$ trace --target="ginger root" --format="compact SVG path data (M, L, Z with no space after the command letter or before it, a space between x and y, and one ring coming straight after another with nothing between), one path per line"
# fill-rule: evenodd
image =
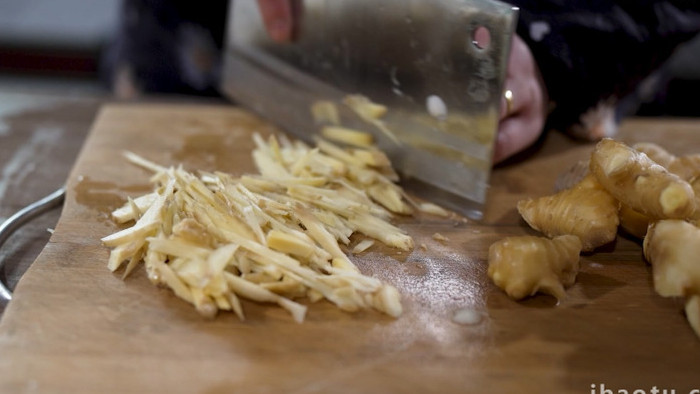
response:
M518 212L531 227L550 237L569 234L578 236L581 241L583 251L590 251L615 239L619 223L618 214L619 202L606 191L602 187L592 175L588 175L572 188L563 190L553 195L534 199L523 200L517 203Z
M533 295L539 292L552 295L561 300L565 297L565 288L573 285L579 270L579 256L581 249L581 242L577 236L571 235L564 235L550 239L533 236L509 237L492 244L489 249L488 266L488 275L498 287L504 290L511 298L520 299Z
M632 148L647 155L651 159L658 164L668 169L669 165L676 160L677 157L673 154L669 152L664 148L657 144L648 142L641 142L633 145Z
M655 162L646 155L622 143L606 138L599 142L591 155L590 170L605 189L621 202L627 205L632 209L653 219L682 219L687 218L694 213L696 204L693 190L688 183Z
M636 143L633 148L646 154L651 159L668 170L670 172L677 175L685 181L689 181L700 176L700 154L677 156L667 151L662 147L653 143Z
M660 295L666 297L686 297L685 314L693 330L700 338L700 236L700 155L675 156L656 144L642 143L631 147L608 138L599 142L591 155L587 168L580 162L557 180L557 194L518 202L517 209L525 221L533 228L554 239L530 236L505 238L491 245L488 258L488 274L492 281L512 298L521 299L539 292L553 295L559 299L565 297L565 288L575 282L579 267L579 252L589 251L614 239L618 229L642 239L644 256L652 266L654 290Z
M645 237L649 225L652 221L649 217L638 212L632 209L628 206L621 203L619 213L620 228L628 234L640 239Z
M643 244L645 258L652 264L654 287L659 295L666 297L686 297L685 313L689 323L698 337L700 337L700 228L681 220L661 220L651 225Z
M643 245L644 257L652 264L654 287L657 293L665 297L700 295L700 228L681 220L661 220L651 225L645 238Z
M677 175L682 179L690 183L695 195L696 205L695 213L689 218L697 221L700 217L700 182L697 180L700 175L700 155L694 155L676 156L657 144L653 143L643 142L633 145L633 148L645 154L651 159L668 170L669 172ZM625 204L621 204L619 216L620 216L620 227L629 234L641 239L645 236L648 226L653 220L649 217L634 210Z

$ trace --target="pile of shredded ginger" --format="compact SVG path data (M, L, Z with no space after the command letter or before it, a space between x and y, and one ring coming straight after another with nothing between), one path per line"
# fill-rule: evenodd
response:
M120 224L133 222L132 226L101 239L111 250L108 266L113 272L125 265L124 278L142 261L152 283L170 288L177 296L194 305L201 315L212 317L220 310L233 311L242 321L245 317L240 299L276 304L288 311L297 323L304 320L308 302L300 303L300 299L315 302L324 298L346 312L373 308L394 317L403 313L399 292L393 286L362 274L345 253L353 233L367 236L354 247L356 253L371 247L375 240L404 251L413 249L413 239L389 221L394 214L410 214L417 210L442 215L448 214L434 204L413 202L396 183L398 178L385 154L371 146L342 147L326 140L318 140L314 149L301 142L272 136L268 139L254 135L256 147L252 156L260 174L237 177L219 172L201 172L196 175L181 168L163 167L131 153L125 153L130 162L153 172L154 192L127 201L125 205L113 212L113 219Z

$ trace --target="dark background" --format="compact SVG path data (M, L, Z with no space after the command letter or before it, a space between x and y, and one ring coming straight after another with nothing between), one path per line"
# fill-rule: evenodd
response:
M9 90L99 95L109 95L109 91L100 81L100 55L116 28L120 0L0 0L0 89ZM696 96L700 90L700 36L693 41L680 48L662 71L639 86L637 95L624 101L621 109L625 115L634 114L648 116L700 116L700 106Z

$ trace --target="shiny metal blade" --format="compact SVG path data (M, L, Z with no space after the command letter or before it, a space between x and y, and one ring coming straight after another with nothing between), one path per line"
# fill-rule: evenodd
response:
M344 126L373 133L378 146L388 154L396 168L412 183L420 184L411 190L473 218L480 218L487 197L493 147L509 47L518 10L501 2L483 0L299 0L299 20L294 43L277 43L268 38L255 0L234 0L231 7L221 87L226 95L302 139L310 140L323 126L311 115L311 106L322 101L331 101L338 109ZM387 107L389 111L376 121L357 115L345 102L348 96L358 94Z

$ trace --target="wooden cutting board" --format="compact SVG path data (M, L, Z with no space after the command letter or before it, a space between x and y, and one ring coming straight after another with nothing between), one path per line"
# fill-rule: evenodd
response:
M305 322L299 325L277 306L245 303L246 322L226 312L209 321L167 290L150 285L142 268L125 280L106 269L108 251L98 240L116 229L107 216L128 197L150 190L147 172L126 163L120 153L127 149L165 165L181 163L188 169L221 170L238 174L255 171L250 158L252 131L269 133L274 129L241 110L227 106L143 105L108 105L100 113L68 180L66 202L59 224L44 251L21 280L0 324L0 392L130 393L135 392L200 393L283 393L550 392L597 393L601 390L674 389L683 394L700 387L700 343L685 320L680 300L660 298L651 289L650 268L643 262L640 244L625 238L581 258L582 269L566 300L557 305L551 297L537 296L522 302L511 301L486 276L487 246L506 235L532 234L514 211L517 200L550 193L557 175L591 152L592 144L577 144L553 133L524 161L495 169L486 219L481 224L456 217L445 219L423 217L398 221L426 249L402 254L379 245L353 258L363 271L395 285L402 292L405 314L396 320L372 311L348 314L324 302L311 305ZM680 154L700 147L700 121L636 120L624 124L620 138L628 142L655 141ZM453 322L454 312L467 307L483 314L479 324L461 325ZM440 243L431 237L437 231L450 239Z

